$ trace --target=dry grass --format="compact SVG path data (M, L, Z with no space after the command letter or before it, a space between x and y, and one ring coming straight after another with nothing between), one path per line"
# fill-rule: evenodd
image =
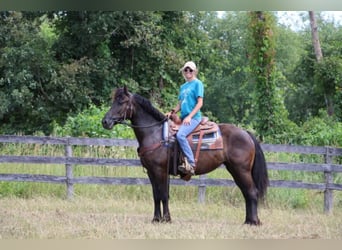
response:
M294 239L342 239L342 211L337 209L330 215L326 215L321 212L310 210L297 210L291 209L283 210L271 208L260 208L260 215L263 225L259 227L253 227L242 224L244 217L244 210L243 206L230 207L226 205L212 204L200 205L195 202L186 203L178 201L172 201L170 206L173 222L169 224L151 224L153 208L151 200L133 200L95 199L78 197L71 201L63 200L59 198L48 198L38 197L29 199L11 198L1 198L0 203L0 239Z

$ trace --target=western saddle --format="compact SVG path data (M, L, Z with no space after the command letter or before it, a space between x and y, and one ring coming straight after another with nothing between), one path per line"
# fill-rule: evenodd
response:
M223 149L223 141L219 127L215 122L209 121L208 117L203 117L200 123L194 130L191 134L188 135L187 139L194 153L196 163L199 157L200 151L205 150L218 150ZM168 138L167 142L176 142L174 143L169 143L170 152L169 173L173 175L179 174L178 170L178 166L184 162L184 158L182 153L175 139L177 133L181 124L181 120L176 114L172 114L169 121L163 125L168 127L167 132L168 134L163 136Z

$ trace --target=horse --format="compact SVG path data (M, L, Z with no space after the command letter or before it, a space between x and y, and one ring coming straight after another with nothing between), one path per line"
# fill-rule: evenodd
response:
M139 155L142 165L146 170L148 177L152 186L154 205L154 212L152 223L171 222L171 217L169 209L169 190L168 151L162 136L163 124L168 118L161 112L152 105L150 101L140 95L129 92L126 86L113 91L113 98L111 107L102 119L102 124L103 128L111 130L116 124L129 124L133 130L139 145L138 150ZM223 149L219 150L208 150L200 152L196 166L195 175L200 175L208 173L214 170L224 163L227 170L232 176L236 184L241 191L245 201L245 224L254 225L261 225L258 215L258 202L264 198L269 184L266 162L261 146L253 134L234 125L226 123L218 124L223 140ZM161 203L163 208L163 213L161 213ZM126 123L127 119L131 123Z

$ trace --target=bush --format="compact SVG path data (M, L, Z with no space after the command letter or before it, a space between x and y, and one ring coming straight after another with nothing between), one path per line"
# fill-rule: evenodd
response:
M297 125L289 121L285 130L281 133L280 133L266 137L267 143L284 144L308 145L311 146L324 146L341 147L342 143L342 123L337 121L334 117L328 116L325 110L321 110L318 117L312 117L300 126Z
M308 120L303 124L302 129L302 145L328 146L332 146L341 147L342 143L342 123L335 121L333 117L329 117L325 111L321 110L319 117L314 117Z

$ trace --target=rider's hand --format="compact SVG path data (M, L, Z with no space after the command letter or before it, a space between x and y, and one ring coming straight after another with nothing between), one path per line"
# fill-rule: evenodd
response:
M183 124L186 125L190 125L191 121L191 117L189 116L185 117L183 120Z
M173 108L171 111L165 114L167 118L170 118L172 114L176 113L175 112L175 111Z

